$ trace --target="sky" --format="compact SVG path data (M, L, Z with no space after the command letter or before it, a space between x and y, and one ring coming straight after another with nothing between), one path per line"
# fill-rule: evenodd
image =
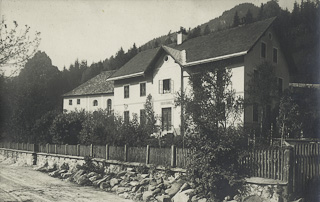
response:
M7 23L11 23L15 20L20 25L27 25L31 27L31 34L37 31L41 32L41 42L38 50L44 51L51 59L53 64L62 70L64 66L69 67L76 59L83 60L87 60L88 64L108 58L116 53L121 47L126 51L136 42L137 48L150 40L159 36L168 34L169 31L174 32L179 30L180 26L191 28L195 27L219 16L226 10L228 10L239 4L247 2L252 3L259 6L269 0L154 0L54 0L0 0L0 18L3 16ZM292 10L294 0L279 0L279 4L282 8Z

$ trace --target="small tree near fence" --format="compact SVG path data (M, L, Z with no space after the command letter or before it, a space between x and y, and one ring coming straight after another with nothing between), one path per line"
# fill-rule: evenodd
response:
M238 165L238 157L243 150L242 143L244 136L242 132L242 128L237 120L242 111L242 99L235 96L235 92L231 87L231 71L223 67L210 70L191 75L190 80L190 84L194 90L188 95L181 96L176 102L185 108L186 136L188 136L189 146L193 151L191 163L188 167L188 174L190 179L195 183L197 192L213 199L222 199L227 195L234 195L241 184L241 177Z

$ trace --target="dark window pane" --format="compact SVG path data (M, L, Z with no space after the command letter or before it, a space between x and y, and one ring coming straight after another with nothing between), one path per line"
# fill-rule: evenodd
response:
M140 96L146 96L146 83L140 83Z
M124 111L124 123L127 124L129 123L129 111Z
M124 87L124 98L129 98L129 85L125 86Z
M276 63L278 62L278 50L275 48L273 48L273 62Z
M262 42L261 45L261 57L266 58L266 44Z
M140 112L140 125L145 125L146 121L146 114L145 109L141 109Z
M172 125L171 116L171 108L162 108L162 130L166 130L167 131L171 130Z
M112 101L113 100L109 99L107 101L107 109L108 113L111 113L112 105Z
M93 106L98 106L98 101L96 100L93 101Z
M163 94L167 93L171 93L170 79L167 79L163 80Z
M72 100L69 100L69 105L72 105Z
M77 99L77 104L80 104L80 99Z

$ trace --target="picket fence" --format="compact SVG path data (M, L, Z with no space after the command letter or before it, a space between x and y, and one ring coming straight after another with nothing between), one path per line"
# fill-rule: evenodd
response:
M280 180L288 183L289 187L293 193L303 193L308 187L313 180L319 179L320 175L320 143L302 143L296 144L289 147L282 148L278 148L256 149L252 151L247 153L241 160L242 168L248 171L249 175L253 177L259 177L271 179Z
M43 153L54 154L77 156L86 157L100 158L108 160L115 160L127 162L134 162L150 164L182 168L186 168L186 167L190 160L188 158L191 153L191 150L187 148L178 148L172 144L171 148L154 148L149 146L143 147L130 147L126 145L125 146L97 145L72 145L64 144L66 145L54 144L38 144L20 143L4 142L0 142L0 148L5 148L19 150L23 150Z

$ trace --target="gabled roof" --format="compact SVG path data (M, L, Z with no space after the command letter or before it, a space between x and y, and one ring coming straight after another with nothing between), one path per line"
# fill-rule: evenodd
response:
M173 47L175 49L182 50L186 50L186 63L189 63L204 60L222 57L235 55L241 53L246 54L255 44L272 24L275 18L269 18L269 19L241 26L211 33L211 34L191 39L186 41L180 45Z
M88 95L105 94L109 94L114 92L114 83L115 82L106 80L116 72L114 71L103 71L98 75L92 78L71 91L63 95L64 97L75 96Z
M116 72L116 73L111 76L110 80L115 80L139 76L143 76L146 71L155 59L160 51L164 51L173 57L177 63L179 63L182 67L195 65L201 63L205 63L215 61L247 54L272 24L276 17L250 24L211 33L211 34L187 40L181 44L170 47L166 46L162 46L159 48L147 50L139 53Z

